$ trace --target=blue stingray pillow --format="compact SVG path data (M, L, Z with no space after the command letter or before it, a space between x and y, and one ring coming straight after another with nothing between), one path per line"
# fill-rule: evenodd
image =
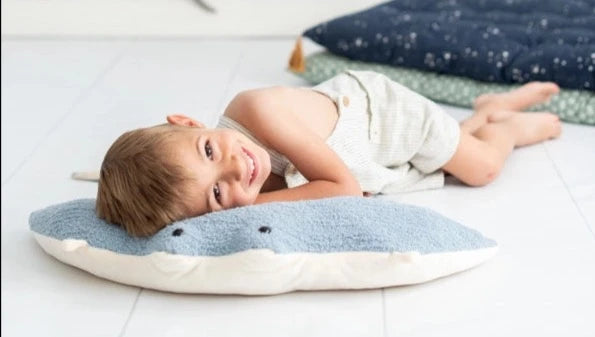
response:
M509 1L495 0L489 1L467 0L398 0L385 3L356 13L339 17L306 30L304 35L335 54L359 61L371 62L466 77L482 81L501 83L523 83L531 81L553 81L565 88L595 91L595 3L591 0L523 0Z
M463 226L431 210L376 198L339 197L318 200L272 203L231 209L173 223L149 238L131 238L121 227L107 223L95 216L93 199L76 200L48 207L31 214L29 222L35 238L45 251L59 260L104 278L131 285L167 291L189 293L245 294L250 295L275 294L299 290L375 288L420 283L455 273L476 266L493 256L497 250L497 244L476 231Z

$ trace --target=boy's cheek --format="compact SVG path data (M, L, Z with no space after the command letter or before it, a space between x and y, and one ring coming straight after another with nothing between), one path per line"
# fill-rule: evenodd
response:
M253 196L251 196L248 200L247 205L251 205L255 204L258 194L258 193Z
M252 205L256 202L256 197L257 199L258 194L252 195L242 194L244 195L238 195L235 199L233 203L234 207L238 207Z

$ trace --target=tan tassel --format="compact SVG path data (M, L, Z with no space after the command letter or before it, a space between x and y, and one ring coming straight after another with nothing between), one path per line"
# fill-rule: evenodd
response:
M78 171L72 173L71 178L75 180L94 181L99 181L100 175L99 171Z
M302 43L302 39L300 35L297 40L289 62L289 69L294 72L301 73L305 72L305 61L303 53Z

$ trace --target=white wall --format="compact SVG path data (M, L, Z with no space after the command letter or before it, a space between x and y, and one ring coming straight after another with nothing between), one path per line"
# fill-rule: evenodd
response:
M1 0L1 25L3 37L59 37L63 36L86 37L124 37L141 36L164 37L205 36L296 36L312 25L331 18L366 8L382 2L377 0L214 0L204 0L217 10L216 14L211 14L201 8L192 0Z

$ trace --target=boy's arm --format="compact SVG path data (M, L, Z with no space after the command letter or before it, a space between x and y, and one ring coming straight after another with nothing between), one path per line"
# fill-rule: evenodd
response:
M321 198L334 196L353 195L362 196L362 192L358 182L338 155L327 145L325 141L291 113L280 111L281 106L277 106L272 109L270 105L244 111L242 121L253 133L264 144L286 156L294 165L304 177L308 179L309 183L293 188L261 193L254 203L261 203L275 201L286 201Z

